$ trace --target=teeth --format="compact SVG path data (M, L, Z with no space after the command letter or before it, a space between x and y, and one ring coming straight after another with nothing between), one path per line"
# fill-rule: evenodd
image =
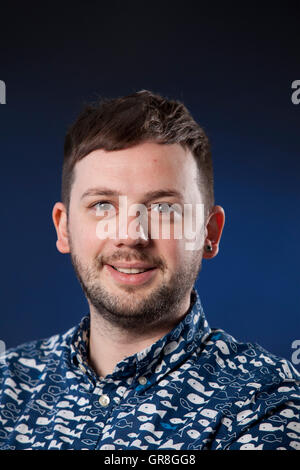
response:
M114 268L120 272L130 274L135 274L143 272L147 271L144 269L130 268L126 269L128 268L118 268L114 266Z

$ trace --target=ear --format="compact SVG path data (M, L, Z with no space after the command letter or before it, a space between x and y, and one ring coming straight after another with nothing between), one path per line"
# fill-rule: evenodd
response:
M67 214L66 209L64 204L58 201L54 206L52 212L52 217L54 225L56 230L57 236L56 246L59 252L64 254L70 252L69 240L67 224Z
M206 236L204 244L203 254L203 258L209 259L214 257L218 254L219 248L219 244L221 237L225 221L225 214L224 209L220 206L214 206L210 212L206 224ZM211 245L213 251L208 252L204 249L207 244Z

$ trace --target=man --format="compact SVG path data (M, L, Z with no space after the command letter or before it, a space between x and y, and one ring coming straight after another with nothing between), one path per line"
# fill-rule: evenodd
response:
M203 259L210 259L217 255L225 218L224 210L214 203L212 163L207 136L182 104L143 90L126 97L105 101L85 108L66 135L62 185L62 202L55 203L52 215L57 234L57 248L62 253L70 253L73 266L87 299L90 311L80 324L64 334L22 345L9 351L1 365L0 442L1 449L164 449L189 450L212 449L298 449L300 444L299 415L300 410L299 375L289 362L270 354L257 345L240 343L223 331L209 328L194 285Z

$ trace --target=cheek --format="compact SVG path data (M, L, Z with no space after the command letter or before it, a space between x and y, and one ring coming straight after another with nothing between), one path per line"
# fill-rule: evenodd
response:
M165 260L168 266L171 270L175 269L183 263L185 262L186 258L186 251L184 248L184 244L183 240L159 240L159 250L162 256Z
M96 232L96 225L90 221L86 221L73 219L72 223L70 227L70 231L72 235L72 245L76 253L83 258L94 257L102 248L105 243L105 240L101 240L97 237Z
M171 271L175 271L185 269L194 265L199 264L202 258L202 254L201 250L190 250L186 249L186 240L170 240L166 243L160 242L162 243L161 252L165 259L168 267Z

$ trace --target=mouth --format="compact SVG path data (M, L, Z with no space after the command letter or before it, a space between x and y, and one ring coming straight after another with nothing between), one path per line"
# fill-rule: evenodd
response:
M148 271L155 268L156 267L124 267L120 266L110 265L111 267L120 272L128 274L137 274Z
M153 266L137 265L137 264L129 266L119 264L117 265L113 265L105 264L106 270L113 280L120 284L138 285L146 283L154 277L157 271L157 267Z

